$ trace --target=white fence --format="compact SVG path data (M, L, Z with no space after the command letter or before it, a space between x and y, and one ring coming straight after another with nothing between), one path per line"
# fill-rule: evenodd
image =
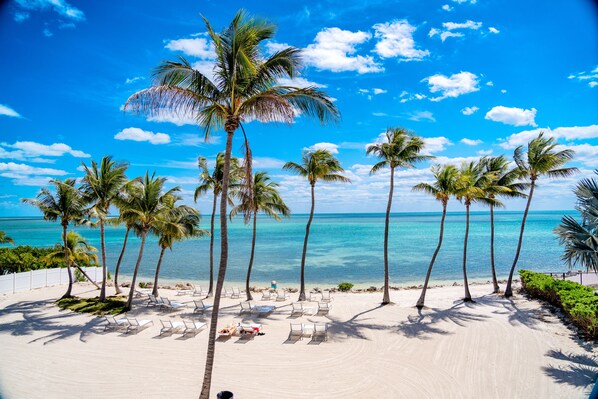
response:
M65 284L69 282L68 272L66 268L51 268L19 273L15 273L6 275L0 275L0 294L13 293L56 285ZM95 281L102 281L102 268L98 267L81 267L91 279ZM72 267L73 275L76 269Z

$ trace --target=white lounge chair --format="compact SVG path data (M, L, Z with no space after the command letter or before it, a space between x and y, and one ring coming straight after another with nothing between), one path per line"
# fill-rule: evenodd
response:
M314 330L313 335L314 339L317 336L322 336L323 340L327 342L328 324L324 323L323 324L319 323L315 323L314 326Z
M193 294L195 290L193 286L192 288L190 288L178 290L176 295L184 295Z
M195 296L205 296L209 293L207 292L202 290L201 286L195 286L192 295Z
M254 336L258 334L262 328L262 324L241 324L240 327L240 333L244 335L249 335Z
M302 340L304 335L303 324L299 323L290 323L290 328L289 339L295 336Z
M250 301L244 301L240 302L241 309L240 310L240 314L247 313L251 313L254 307L253 306Z
M159 298L154 295L150 294L148 294L148 301L146 304L147 307L151 306L155 306L162 307L163 303Z
M192 334L196 335L197 334L208 325L204 322L195 321L191 320L184 320L185 331L184 329L183 334L183 335Z
M321 302L331 302L333 298L332 299L330 291L323 291L322 293L322 297Z
M203 313L213 307L212 305L208 305L204 304L203 300L199 299L201 300L195 300L193 301L195 305L194 313L196 312Z
M160 320L162 327L160 334L161 335L165 333L171 333L171 334L176 332L185 326L184 322L176 321L173 322L169 320Z
M217 331L218 338L225 337L230 337L235 334L237 329L235 324L230 324L221 329Z
M322 314L326 314L330 311L331 307L331 303L327 302L318 302L318 313Z
M276 309L276 307L274 306L262 305L264 306L255 306L249 301L242 301L244 302L240 302L241 309L240 310L240 314L247 313L252 313L265 314L270 313Z
M292 303L292 308L291 315L303 315L305 311L301 302L296 302L298 303Z
M271 300L272 298L272 293L268 290L263 290L262 292L262 296L261 300Z
M277 292L276 301L283 301L289 298L290 297L288 293L285 291L281 289L280 288Z
M153 321L151 320L138 320L135 318L126 317L128 318L126 318L129 324L126 331L127 334L133 331L136 333L141 330L145 328L149 327L149 325L153 325Z
M223 297L231 297L232 295L232 290L230 288L224 287L222 292L221 295Z
M135 292L134 296L138 298L141 297L149 297L151 290L149 289L136 289Z
M169 299L165 297L161 297L162 303L163 301L162 307L171 310L178 310L183 308L187 306L185 303L177 302L170 301Z
M115 317L110 315L106 315L104 320L108 323L104 326L104 331L109 330L116 330L127 327L129 323L127 319L125 318L116 319Z
M233 287L232 289L231 298L240 298L241 294L243 294L246 292L241 290L237 287Z

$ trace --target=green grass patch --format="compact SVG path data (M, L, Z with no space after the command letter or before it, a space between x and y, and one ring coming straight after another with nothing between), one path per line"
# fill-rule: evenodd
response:
M90 298L85 298L74 297L70 298L66 298L56 301L55 304L62 309L67 309L75 312L84 313L88 313L96 315L107 315L105 314L115 315L120 314L125 312L125 308L126 302L116 297L107 297L105 301L101 302L98 297Z

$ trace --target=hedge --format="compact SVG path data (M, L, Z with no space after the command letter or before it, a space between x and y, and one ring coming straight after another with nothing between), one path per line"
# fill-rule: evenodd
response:
M554 279L553 277L540 273L533 272L521 269L520 273L522 285L524 290L529 296L547 301L553 305L561 308L574 324L590 337L594 338L598 338L598 295L595 295L593 289L571 281Z

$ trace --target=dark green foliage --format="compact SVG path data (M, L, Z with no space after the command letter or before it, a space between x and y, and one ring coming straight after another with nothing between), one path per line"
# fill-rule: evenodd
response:
M350 291L354 285L351 283L347 282L343 282L338 285L338 287L339 291L344 292Z
M0 248L0 275L7 273L16 273L49 268L65 267L64 260L54 262L47 264L42 259L49 254L62 249L62 245L58 245L54 247L44 247L46 248L26 246L21 245L14 248ZM79 263L79 267L89 266L90 265Z
M523 289L532 297L542 299L564 310L571 320L577 326L589 336L593 338L598 338L598 296L594 294L594 290L590 288L571 281L561 280L557 280L547 275L524 270L520 271L520 273Z
M107 314L116 315L124 312L126 303L117 297L107 297L105 301L100 301L98 297L90 298L71 297L58 300L54 303L62 309L82 313L88 313L96 315L103 315Z

